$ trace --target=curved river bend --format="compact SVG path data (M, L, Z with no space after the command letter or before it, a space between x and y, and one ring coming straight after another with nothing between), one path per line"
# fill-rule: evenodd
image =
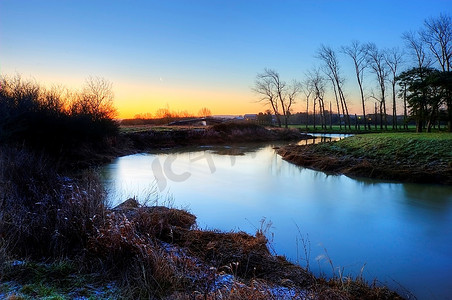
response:
M187 209L195 215L200 228L228 231L239 230L254 234L261 224L263 218L272 224L267 235L272 241L270 245L275 252L305 266L308 256L310 270L316 274L323 273L327 275L343 273L358 276L363 268L363 276L369 281L376 279L405 296L407 289L420 299L452 299L452 204L452 186L444 186L391 183L372 180L351 179L345 176L328 175L293 165L281 159L275 152L272 145L261 146L204 147L156 153L132 155L119 158L103 168L103 178L113 205L134 196L141 200L155 197L156 192L161 195L170 195L173 207ZM304 246L310 249L310 254L305 255ZM158 204L165 200L161 197Z

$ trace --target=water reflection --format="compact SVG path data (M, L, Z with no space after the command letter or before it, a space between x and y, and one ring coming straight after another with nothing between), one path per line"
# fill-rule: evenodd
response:
M120 158L104 168L105 185L112 191L111 200L117 203L134 195L141 199L157 188L160 193L171 193L174 197L174 206L187 208L198 217L198 225L202 228L212 228L226 231L243 230L253 234L264 216L273 222L274 248L278 254L283 254L293 261L303 261L296 243L300 241L300 233L309 235L312 252L309 260L313 271L329 273L331 269L326 261L314 259L325 254L325 247L335 267L344 267L346 273L358 274L365 263L364 275L369 282L376 278L397 289L394 279L420 298L446 298L450 291L449 273L452 268L452 186L440 186L392 183L368 180L357 180L343 176L329 175L296 166L281 159L273 148L279 144L215 147L192 148L188 153L183 151L133 155Z
M347 137L352 136L351 134L313 134L314 138L315 139L310 139L302 140L297 143L297 145L301 145L320 144L318 143L337 141Z

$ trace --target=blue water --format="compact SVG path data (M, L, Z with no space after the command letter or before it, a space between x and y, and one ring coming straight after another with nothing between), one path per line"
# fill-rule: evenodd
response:
M197 224L201 229L240 230L253 234L259 229L271 225L267 232L271 248L275 253L286 256L292 261L307 267L307 259L310 270L316 274L337 275L341 272L354 277L362 274L370 283L375 279L408 297L410 292L420 299L452 299L452 186L442 186L394 183L329 175L296 166L281 159L271 145L253 146L207 147L166 151L156 153L132 155L119 158L103 168L104 179L113 205L133 196L142 201L187 209L197 216Z

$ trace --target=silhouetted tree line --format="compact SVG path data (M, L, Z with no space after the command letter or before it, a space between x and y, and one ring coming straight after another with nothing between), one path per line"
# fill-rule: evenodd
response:
M0 143L24 146L35 150L44 151L50 154L57 155L70 152L74 153L82 148L101 148L111 144L118 133L119 126L113 119L116 113L113 103L113 94L110 82L102 78L94 77L89 77L81 91L71 91L60 86L55 86L47 88L32 80L25 80L17 75L13 77L3 76L0 79Z
M173 111L168 108L161 108L156 111L154 115L148 112L144 113L136 114L133 119L125 119L121 120L121 125L131 126L132 125L165 125L172 122L188 120L196 118L204 118L213 116L210 109L206 107L204 107L199 110L197 115L190 113L186 111Z
M406 128L409 121L416 121L418 131L426 130L430 131L433 126L440 126L441 121L448 124L448 130L452 133L452 94L450 85L451 79L452 51L452 17L442 13L439 17L426 19L422 28L415 32L404 33L403 38L407 46L406 52L397 48L387 49L380 49L373 43L362 43L355 41L348 46L341 47L338 51L326 45L321 45L315 55L322 64L305 73L305 80L301 83L295 81L290 85L283 81L276 70L266 68L262 73L257 74L253 89L260 97L259 101L269 106L277 121L278 126L282 126L281 117L283 117L285 125L290 124L290 117L294 103L302 90L306 104L306 114L312 113L313 117L306 116L306 124L317 124L324 128L335 121L328 120L327 110L335 112L336 116L343 116L338 124L349 128L358 121L349 112L349 101L344 90L345 77L342 72L338 53L344 54L353 61L357 83L359 88L362 112L362 121L365 128L371 129L371 125L378 119L380 129L387 129L391 122L393 130L401 127ZM397 109L397 102L402 100L404 118L401 123ZM325 100L325 92L329 86L335 98L331 101ZM372 100L373 119L368 117L369 109L365 104ZM374 78L374 86L367 81L367 77ZM408 52L412 59L403 59ZM388 114L388 106L392 105L392 112ZM330 114L332 119L335 114ZM330 107L326 106L329 101ZM401 72L403 66L405 71Z
M308 113L304 112L299 112L288 115L288 125L297 125L316 126L316 128L327 129L332 129L333 126L345 126L347 121L343 115L339 115L331 110L325 110L321 113L314 114L312 110ZM350 115L350 121L351 127L359 130L364 129L370 129L374 128L376 130L380 125L380 113L368 113L365 120L363 115ZM277 125L274 115L272 115L270 111L257 113L255 120L248 120L248 122L252 122L266 126ZM388 123L398 122L399 124L403 123L404 119L403 115L396 116L397 120L393 120L393 118L390 114L387 118ZM407 124L415 124L414 120L409 120Z

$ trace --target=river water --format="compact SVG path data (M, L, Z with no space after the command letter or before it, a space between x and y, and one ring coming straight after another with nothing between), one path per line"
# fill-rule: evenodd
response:
M365 179L354 179L341 175L330 175L296 166L281 159L273 148L279 144L224 146L189 148L126 156L118 158L103 168L102 173L111 203L115 205L130 197L160 205L164 204L186 209L197 216L198 227L205 229L218 229L223 231L240 230L253 234L260 228L266 228L272 251L304 266L308 266L313 273L330 276L334 273L355 276L363 275L370 283L375 279L407 297L411 293L420 299L452 299L452 186L444 186L392 183Z

